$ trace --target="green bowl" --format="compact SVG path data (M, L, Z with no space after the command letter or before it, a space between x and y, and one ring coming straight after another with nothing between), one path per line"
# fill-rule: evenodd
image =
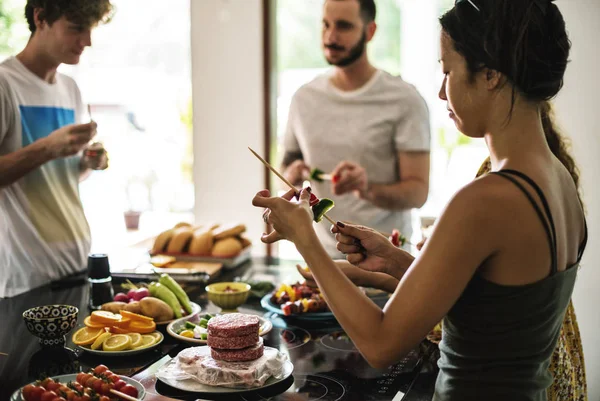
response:
M211 284L205 287L209 300L224 310L235 310L240 306L245 303L250 293L251 286L249 284L238 282L221 282ZM233 291L226 291L227 288L235 290Z

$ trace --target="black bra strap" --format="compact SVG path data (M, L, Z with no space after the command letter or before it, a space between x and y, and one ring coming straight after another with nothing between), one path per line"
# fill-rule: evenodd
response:
M524 187L524 186L513 177L506 173L505 174L505 170L495 172L491 172L491 173L502 177L512 182L516 186L520 189L527 198L533 207L538 217L542 223L547 235L548 243L550 248L551 254L551 275L554 275L557 271L557 262L555 236L552 235L551 230L549 224L549 220L551 223L551 216L548 216L548 221L544 216L544 214L536 202L528 191Z
M557 239L555 226L548 202L546 197L541 189L530 177L519 171L510 169L504 169L506 170L501 170L502 172L515 175L521 178L527 182L534 189L538 195L541 201L547 216L549 222L554 243L554 257L557 262L558 257L557 254ZM553 270L552 274L557 272L558 267L556 261L555 266L556 270Z

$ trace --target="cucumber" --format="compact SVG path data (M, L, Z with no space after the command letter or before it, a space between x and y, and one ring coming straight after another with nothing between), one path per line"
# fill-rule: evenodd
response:
M314 221L316 222L320 222L325 214L334 207L334 202L331 200L327 198L321 198L318 203L312 207L313 214L314 216Z
M325 172L317 168L315 168L311 171L310 175L310 179L317 182L323 182L322 178L321 180L321 175L325 173Z
M185 323L185 328L188 329L192 329L192 331L195 327L199 326L191 322L187 321Z

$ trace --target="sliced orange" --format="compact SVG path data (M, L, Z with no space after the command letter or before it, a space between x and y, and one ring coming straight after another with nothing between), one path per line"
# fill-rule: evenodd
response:
M123 310L120 312L123 317L124 318L128 318L134 321L152 322L155 320L151 317L150 317L142 315L127 311Z
M121 320L113 323L111 324L114 326L122 328L127 328L131 322L132 321L128 318L121 318Z
M80 329L73 334L72 340L74 344L79 345L88 345L93 344L96 339L103 333L105 332L104 328L93 328L85 327Z
M109 326L113 325L115 322L119 322L121 320L121 316L107 311L93 311L91 314L91 321L95 323L103 323Z
M148 322L144 321L132 320L128 328L129 332L131 332L143 334L151 333L152 332L156 329L156 325L154 321L150 321Z
M86 326L90 328L104 328L106 325L103 323L98 323L91 320L91 316L87 316L84 320L85 327Z
M116 326L111 326L109 329L110 333L117 334L126 334L130 333L130 330Z

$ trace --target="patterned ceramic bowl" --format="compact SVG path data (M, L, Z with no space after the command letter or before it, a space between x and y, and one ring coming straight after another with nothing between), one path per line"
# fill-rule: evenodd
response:
M23 314L23 318L28 329L32 334L38 337L42 346L64 346L66 340L65 335L74 328L77 322L78 310L75 306L65 305L45 305L26 310Z
M238 282L221 282L219 283L214 283L206 286L205 290L207 291L208 299L224 310L233 310L245 303L250 293L251 286L249 284Z

